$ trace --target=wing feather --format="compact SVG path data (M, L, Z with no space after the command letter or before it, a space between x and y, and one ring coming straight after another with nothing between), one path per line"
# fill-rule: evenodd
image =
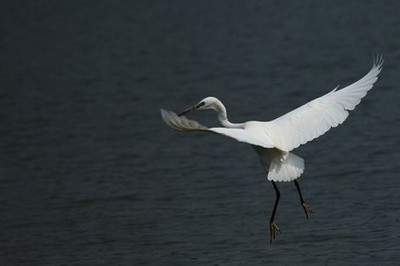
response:
M253 134L249 131L244 129L238 128L229 128L219 127L215 127L213 128L209 128L210 131L216 133L224 135L235 139L241 142L243 142L254 145L259 146L266 148L272 148L275 146L271 140L268 135L264 135Z
M187 118L183 116L179 116L175 113L171 111L163 110L165 109L160 109L162 118L166 124L175 129L181 131L209 131L209 129L196 121L188 119Z
M331 128L337 126L345 121L349 114L367 93L373 86L377 80L384 61L382 57L378 57L374 62L370 71L362 78L356 82L340 90L336 89L320 97L315 99L300 107L272 121L264 123L264 129L275 143L277 148L285 151L289 151L299 146L320 136L326 132Z
M171 127L177 130L182 131L202 131L214 133L224 135L242 142L267 148L275 147L272 142L267 135L263 136L259 136L255 134L253 134L247 130L240 128L230 128L218 127L208 128L202 125L196 121L188 119L184 116L179 116L174 112L161 109L161 115L165 123Z

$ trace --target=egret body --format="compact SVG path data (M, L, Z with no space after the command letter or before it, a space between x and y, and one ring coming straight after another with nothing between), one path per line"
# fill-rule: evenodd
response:
M304 201L297 178L304 172L304 160L291 152L295 148L322 135L331 128L337 126L345 121L349 114L373 86L377 80L383 64L383 57L377 57L374 61L371 70L362 78L356 82L341 89L336 88L330 92L305 104L294 110L272 121L249 121L242 123L233 123L228 120L226 108L220 100L214 97L207 97L178 115L174 112L161 109L162 118L168 125L177 130L184 131L201 131L221 134L252 145L259 156L262 165L267 173L267 178L272 184L276 193L276 197L269 223L269 238L271 243L279 229L275 221L275 215L280 197L280 193L275 182L286 182L293 181L299 194L301 205L307 218L311 212L309 205ZM219 121L222 127L214 127L208 128L193 120L188 119L184 115L191 111L210 109L217 111Z

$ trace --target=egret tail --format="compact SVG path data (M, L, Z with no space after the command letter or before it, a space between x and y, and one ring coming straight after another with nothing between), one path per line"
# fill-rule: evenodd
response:
M292 181L300 177L304 170L304 160L300 157L294 154L289 152L285 152L278 149L268 149L254 146L256 150L260 157L261 162L268 174L267 178L269 181L280 182L287 182Z

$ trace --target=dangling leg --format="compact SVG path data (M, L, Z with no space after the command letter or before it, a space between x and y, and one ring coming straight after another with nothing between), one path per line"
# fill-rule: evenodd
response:
M308 213L312 213L312 211L309 206L304 200L301 193L300 187L297 181L298 180L294 180L294 182L300 197L301 204L306 215L306 216L308 220Z
M270 239L270 243L272 243L272 240L275 239L276 233L280 231L277 225L274 220L276 211L280 197L280 193L274 181L272 181L276 194L276 199L274 205L273 211L270 219L269 226Z

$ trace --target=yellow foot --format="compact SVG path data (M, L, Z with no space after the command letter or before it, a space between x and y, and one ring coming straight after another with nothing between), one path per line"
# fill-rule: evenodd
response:
M307 218L308 220L308 216L309 212L311 215L312 211L308 204L304 202L303 201L302 206L303 208Z
M280 232L280 230L274 220L272 223L271 221L269 225L270 233L269 231L270 235L270 243L272 243L272 240L275 240L276 234L276 232Z

